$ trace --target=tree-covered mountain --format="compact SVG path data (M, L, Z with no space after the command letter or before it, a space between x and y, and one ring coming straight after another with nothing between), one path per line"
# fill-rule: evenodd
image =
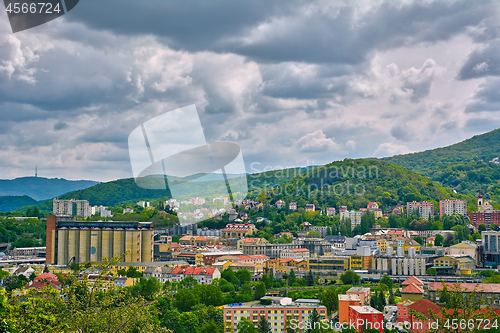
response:
M22 196L0 196L0 212L8 212L13 211L18 208L24 206L37 204L38 202L32 198L26 195Z
M383 160L429 177L445 186L453 189L462 194L476 195L479 188L482 188L486 198L500 202L500 187L498 183L500 179L500 164L495 162L495 158L500 158L500 129L499 129L480 135L475 136L462 142L446 147L415 153L383 158Z
M98 182L86 180L68 180L61 178L26 177L23 177L10 180L0 179L0 196L21 196L26 195L36 200L47 200L64 194L70 192L90 187L98 183Z

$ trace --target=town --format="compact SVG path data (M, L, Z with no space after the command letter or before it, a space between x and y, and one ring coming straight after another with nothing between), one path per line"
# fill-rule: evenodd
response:
M214 307L215 311L222 311L218 324L224 332L246 332L254 324L268 332L308 331L315 322L329 325L321 327L337 331L352 329L362 331L369 327L380 332L390 329L424 332L433 330L433 319L442 318L441 309L448 309L451 293L459 291L468 297L481 298L482 302L474 311L483 312L488 309L500 316L500 274L497 266L500 261L500 211L494 209L478 190L476 211L468 213L466 200L441 200L437 203L414 201L396 205L384 212L378 202L369 202L365 208L350 211L347 206L331 207L300 201L243 199L231 205L228 197L205 198L197 197L182 202L172 199L161 202L140 201L126 207L90 206L87 200L53 200L53 213L43 218L46 225L46 247L12 247L8 244L0 244L5 250L0 256L1 274L0 287L19 297L51 288L60 294L71 284L70 275L92 288L99 286L99 291L123 287L146 293L148 297L171 297L179 313L191 313L199 303ZM169 226L155 226L152 221L114 220L115 217L127 217L139 211L175 215L182 205L190 205L191 214L179 213L179 223ZM204 286L214 288L211 296L204 300ZM176 325L186 325L180 317ZM17 217L17 223L28 218Z

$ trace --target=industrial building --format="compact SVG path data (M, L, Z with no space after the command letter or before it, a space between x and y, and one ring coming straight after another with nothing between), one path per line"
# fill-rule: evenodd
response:
M105 258L110 259L115 256L121 257L127 252L121 261L128 262L153 262L153 226L151 222L79 221L75 221L73 216L60 216L48 215L47 220L46 257L47 264L67 265L73 257L75 263L92 262L100 262Z

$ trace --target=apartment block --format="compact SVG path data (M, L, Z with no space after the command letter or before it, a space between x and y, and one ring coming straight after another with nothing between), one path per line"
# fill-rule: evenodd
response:
M467 216L467 202L462 200L442 200L439 202L440 208L440 216L443 216L445 214L449 216L453 214L459 214L463 216Z
M418 202L415 201L411 202L407 202L407 216L411 216L417 209L419 213L419 216L425 219L429 219L434 216L434 204L431 202Z
M86 218L92 215L91 209L87 200L74 200L76 199L65 200L53 199L53 214L56 216L78 216Z

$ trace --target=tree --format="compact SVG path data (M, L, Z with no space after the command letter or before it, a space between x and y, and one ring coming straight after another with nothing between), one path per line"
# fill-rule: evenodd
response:
M272 281L268 274L263 274L263 276L261 278L261 283L262 281L265 285L267 289L273 288L272 287Z
M384 293L381 289L379 295L381 306L382 311L381 309L382 312L384 308L387 305Z
M426 272L428 274L426 275L435 276L437 275L437 271L436 268L431 267L429 268L428 268Z
M147 300L152 300L157 294L161 289L162 285L156 277L145 278L141 277L138 282L134 285L128 288L130 291L131 295L135 297L140 296L144 297Z
M266 319L265 316L261 316L258 324L258 328L260 333L271 333L271 329L269 323Z
M487 230L487 226L485 224L481 223L478 227L478 231L481 232L485 231Z
M423 245L423 240L421 236L417 236L413 238L415 239L414 240L421 245Z
M180 281L180 285L182 289L191 289L198 285L198 281L194 278L190 276L186 277Z
M360 282L360 276L354 272L350 270L349 270L344 273L340 275L340 280L341 280L343 284L348 285L346 284L354 285L358 285Z
M306 284L309 286L314 286L315 284L314 276L313 275L311 270L309 270L309 271L305 278L306 278Z
M434 242L435 247L436 246L442 246L444 242L444 237L440 234L436 234Z
M34 281L34 280L37 276L35 272L33 272L30 274L29 281Z
M262 282L258 282L255 286L254 299L257 300L258 300L265 296L267 291L266 289L266 285Z
M389 217L388 222L389 220L389 227L392 228L397 228L398 226L398 217L394 214L390 214Z
M320 297L321 303L323 305L327 308L328 315L331 315L330 314L338 309L338 294L336 293L336 289L332 287L333 288L329 288L323 293L322 293Z
M392 286L389 290L389 295L388 304L395 304L395 301Z
M293 269L291 269L290 274L288 277L288 285L293 286L296 281L296 277L295 273Z
M238 277L237 279L236 274L233 270L229 269L225 269L221 274L221 278L222 278L231 283L234 285L238 285Z
M316 308L314 308L312 312L310 318L309 316L309 321L306 327L308 328L307 332L310 333L318 333L322 331L321 327L320 318Z
M393 281L388 275L384 275L380 281L380 283L387 285L388 288L391 289L393 285Z
M248 318L245 317L241 319L237 325L237 329L238 333L257 333L257 331L254 325Z
M319 232L313 230L311 231L310 232L306 234L306 238L321 238L321 236Z
M252 280L252 275L250 271L246 269L241 269L236 272L236 278L238 279L238 283L240 286L246 283L250 283Z

